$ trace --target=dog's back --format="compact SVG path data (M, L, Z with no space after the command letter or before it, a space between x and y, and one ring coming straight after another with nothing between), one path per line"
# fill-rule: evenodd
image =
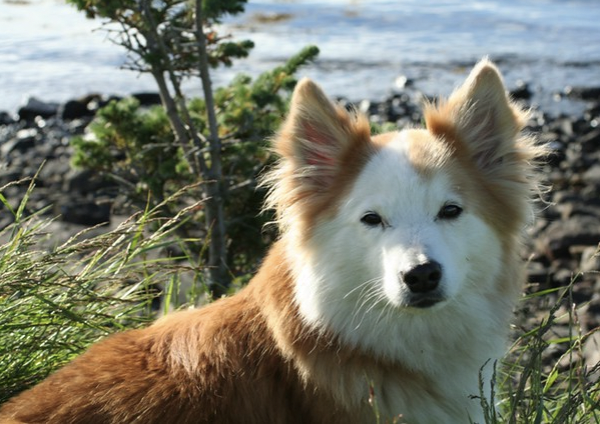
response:
M285 289L289 276L282 264L278 249L274 248L261 273L255 277L254 289L246 290L235 296L220 300L202 309L176 313L162 319L147 329L129 331L112 336L94 345L84 354L37 386L4 405L0 417L1 423L115 423L173 424L198 423L321 423L351 422L356 418L337 408L331 397L302 380L294 366L294 360L285 355L321 349L314 338L298 333L299 328L293 321L297 312L289 305L286 314L278 313L277 323L268 321L268 310L291 304ZM286 353L278 347L274 334L285 330L285 340L295 339ZM278 291L264 290L269 285L279 285ZM281 327L273 332L272 324ZM287 312L291 322L285 323Z

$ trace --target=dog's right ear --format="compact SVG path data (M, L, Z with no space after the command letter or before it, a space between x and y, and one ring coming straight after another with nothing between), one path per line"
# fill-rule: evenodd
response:
M352 148L357 138L369 139L370 133L368 122L364 119L348 112L343 108L332 103L317 84L306 78L298 82L293 94L290 107L290 113L277 138L274 147L284 161L288 161L293 168L303 176L303 183L311 185L320 190L331 185L342 166L346 152Z
M308 79L303 79L297 85L293 94L288 117L274 140L274 148L281 158L278 164L262 178L262 185L271 187L265 206L276 210L281 230L293 225L300 229L301 234L311 227L316 216L331 208L335 203L336 195L341 193L366 162L373 147L370 141L370 127L368 119L363 115L349 112L345 109L332 103L318 86Z

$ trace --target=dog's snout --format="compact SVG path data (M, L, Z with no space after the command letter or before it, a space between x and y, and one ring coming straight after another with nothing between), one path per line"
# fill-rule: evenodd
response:
M413 293L426 293L435 290L438 286L442 277L442 267L437 261L430 261L418 265L401 275L404 282Z

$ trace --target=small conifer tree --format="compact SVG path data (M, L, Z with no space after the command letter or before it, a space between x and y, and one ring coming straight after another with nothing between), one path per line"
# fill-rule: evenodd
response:
M315 46L305 49L281 67L264 74L253 83L248 77L238 77L229 87L213 92L209 70L220 65L230 66L233 59L247 56L254 43L250 41L235 41L216 32L215 26L225 14L238 14L244 10L245 0L162 0L157 2L148 0L67 0L90 17L104 18L111 26L114 41L126 48L129 59L126 67L139 72L150 73L156 81L166 119L157 111L141 112L138 105L130 101L111 105L101 113L92 131L97 135L96 144L80 139L74 142L77 150L75 161L80 166L115 169L112 152L120 149L127 161L120 163L122 173L127 169L135 173L159 204L164 197L164 189L169 181L185 181L184 176L201 178L205 233L208 237L207 262L209 288L217 298L227 290L232 276L228 262L226 208L229 192L239 186L252 188L252 177L230 178L241 167L247 171L249 164L242 165L249 141L255 141L276 125L285 105L280 90L290 90L295 83L293 72L319 54ZM204 94L203 100L188 101L182 90L183 80L192 77L201 78ZM224 154L237 151L237 158L224 159ZM163 129L167 121L170 127L170 135ZM254 135L251 127L262 126Z

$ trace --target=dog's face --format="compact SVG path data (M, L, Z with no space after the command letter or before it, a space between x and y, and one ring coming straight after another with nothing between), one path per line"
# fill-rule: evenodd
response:
M499 74L491 63L484 61L477 65L463 86L445 102L425 109L426 129L409 129L372 137L365 117L350 114L330 103L320 89L310 81L301 81L294 94L290 114L277 139L275 147L282 157L280 164L267 178L273 185L268 205L276 208L295 277L295 293L301 316L310 324L342 335L354 344L366 344L377 350L409 325L416 341L420 334L434 331L430 317L439 322L438 331L445 331L446 322L461 313L479 308L484 316L492 298L517 292L520 282L499 283L497 278L508 261L512 261L515 243L530 213L529 202L528 162L536 152L528 140L518 136L526 115L508 99ZM392 341L389 355L393 355L398 343Z
M305 242L309 253L300 268L298 295L304 314L312 322L320 322L328 312L336 315L330 319L359 335L363 327L372 328L395 316L425 317L461 302L466 307L494 284L502 264L502 237L480 212L480 208L466 184L475 184L462 179L467 172L440 141L424 130L409 130L374 138L376 148L347 191L341 198L335 211L316 222L310 238Z
M475 202L447 168L459 166L446 148L425 131L410 130L383 137L386 141L371 158L357 178L334 218L321 224L325 227L333 226L328 238L319 240L317 244L327 251L338 252L346 256L335 260L347 263L351 274L342 283L351 282L350 276L363 273L364 285L341 288L347 298L356 297L359 302L369 298L369 303L380 303L372 309L385 309L390 305L410 313L418 313L424 309L442 307L464 291L477 289L477 285L486 284L494 278L500 266L501 248L498 234L479 214L474 206ZM424 168L420 168L417 154L437 159ZM335 248L335 244L348 247L342 252Z

